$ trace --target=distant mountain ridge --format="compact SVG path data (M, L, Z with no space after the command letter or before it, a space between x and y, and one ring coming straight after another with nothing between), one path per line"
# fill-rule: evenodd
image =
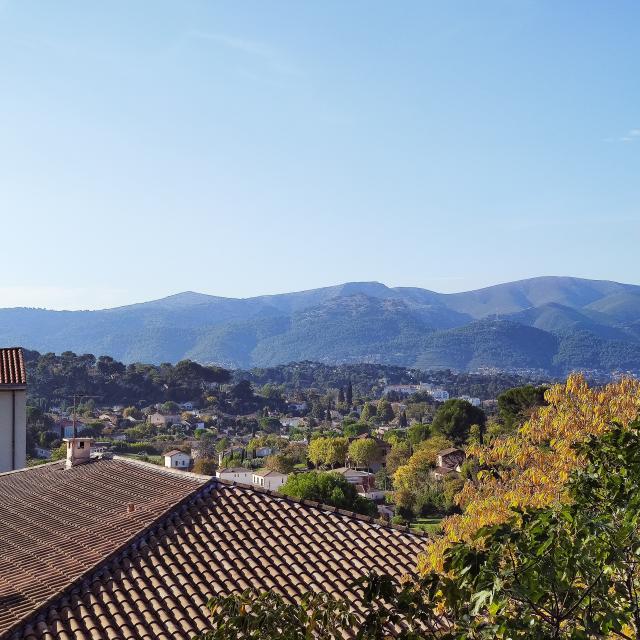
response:
M186 358L233 367L269 366L299 360L315 360L327 363L372 362L427 368L533 370L559 374L576 369L640 371L640 286L614 282L566 277L538 277L450 295L408 286L391 288L377 282L355 282L305 291L238 299L185 292L154 301L95 311L55 311L27 308L0 309L0 344L19 344L42 352L71 350L80 353L108 354L122 361L173 362Z

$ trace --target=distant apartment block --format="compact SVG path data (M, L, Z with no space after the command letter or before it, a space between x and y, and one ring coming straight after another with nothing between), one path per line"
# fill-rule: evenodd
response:
M20 469L26 467L26 372L22 348L5 348L0 350L0 473Z

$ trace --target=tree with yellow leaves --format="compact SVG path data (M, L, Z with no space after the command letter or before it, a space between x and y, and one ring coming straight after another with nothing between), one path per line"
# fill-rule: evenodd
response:
M567 379L566 383L553 386L544 393L548 406L539 408L515 434L497 439L487 446L474 446L467 451L468 455L477 457L481 470L476 480L467 482L457 500L464 513L443 520L444 535L429 545L419 564L421 571L442 570L444 551L457 541L469 541L481 527L505 522L513 516L512 508L542 508L567 500L565 484L571 473L583 465L583 459L575 447L593 435L602 435L614 419L626 425L640 413L640 381L624 378L601 387L589 387L582 375L574 374Z

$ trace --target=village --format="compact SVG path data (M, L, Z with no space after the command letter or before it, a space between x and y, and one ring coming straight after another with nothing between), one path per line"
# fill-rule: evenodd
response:
M493 412L497 403L467 396L453 399L446 390L421 383L409 385L387 384L379 400L354 398L351 387L337 390L333 397L319 398L297 392L287 397L278 397L277 410L264 407L249 414L234 416L212 407L212 393L218 398L242 392L249 403L271 390L253 390L246 382L233 385L212 385L205 396L182 402L167 401L140 408L133 406L99 406L92 399L77 397L75 406L52 406L45 412L36 412L37 436L33 442L28 463L33 465L66 457L66 440L73 438L88 439L92 457L122 456L183 471L215 476L220 480L244 484L272 491L286 491L293 483L288 481L290 477L308 473L337 475L360 502L360 508L383 519L406 522L408 510L400 508L394 499L394 475L426 442L447 445L431 451L430 469L424 480L441 487L459 480L465 457L462 439L447 439L432 433L429 424L443 403L460 402L479 411ZM431 511L442 516L448 510L435 507ZM353 507L353 500L343 505Z

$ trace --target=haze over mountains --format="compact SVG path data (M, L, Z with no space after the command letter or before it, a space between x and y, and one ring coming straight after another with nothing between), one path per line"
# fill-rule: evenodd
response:
M462 293L444 294L417 288L389 287L376 282L357 282L300 292L243 299L222 298L188 291L151 302L97 311L56 311L28 308L0 309L0 343L43 351L107 354L126 362L175 362L184 358L231 367L266 366L300 360L314 360L327 363L376 362L428 368L445 367L463 371L491 367L508 370L537 370L560 375L574 369L621 370L640 370L640 286L566 277L539 277Z

